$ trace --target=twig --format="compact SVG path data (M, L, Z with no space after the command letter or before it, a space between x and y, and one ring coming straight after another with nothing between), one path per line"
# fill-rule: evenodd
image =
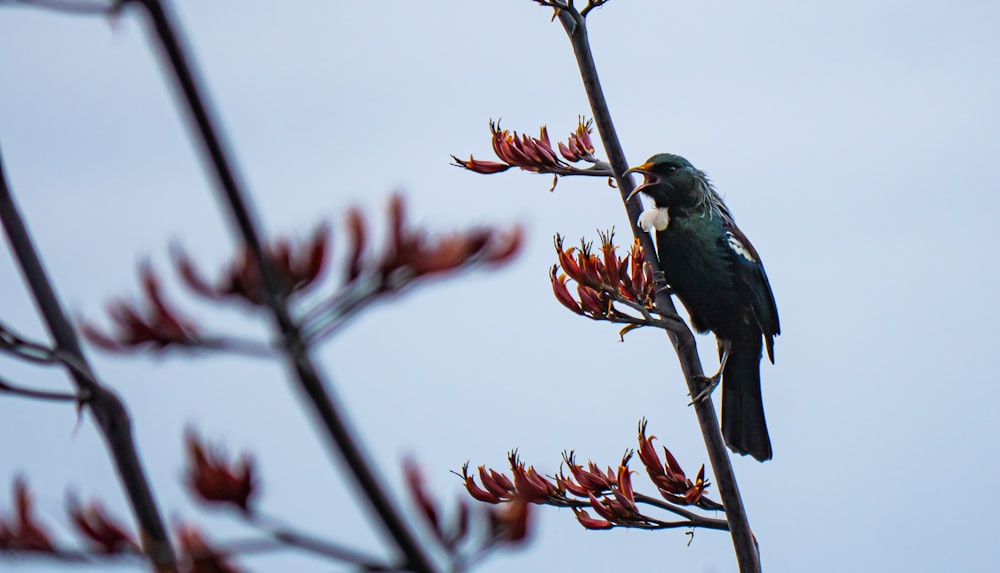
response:
M84 401L86 400L74 394L61 392L54 392L31 389L16 385L9 382L0 377L0 392L8 393L14 395L30 398L52 401L71 402Z
M160 0L126 0L142 5L149 15L164 57L199 135L203 150L209 158L218 189L249 252L260 270L268 306L281 336L288 365L295 373L299 391L307 398L322 423L331 445L350 469L356 484L362 491L387 532L392 537L406 561L406 566L417 572L431 572L437 569L391 499L349 427L344 415L331 396L302 336L299 325L292 319L283 289L263 248L256 223L216 128L177 32Z
M41 343L27 339L17 334L7 326L0 322L0 351L9 353L23 360L40 364L50 364L59 362L57 355L51 348Z
M310 344L329 337L345 324L363 308L377 299L379 293L384 289L378 277L368 274L359 277L339 292L305 312L301 321L305 341Z
M136 449L132 433L131 420L125 407L117 395L97 382L92 370L82 352L78 337L60 303L10 191L0 155L0 215L9 244L16 257L23 276L29 286L37 306L56 345L57 352L65 353L77 367L67 365L67 371L75 382L78 394L85 398L85 403L90 409L112 455L120 479L130 501L133 512L146 543L146 551L150 559L163 571L174 570L176 560L164 525Z
M317 555L357 566L366 571L387 571L396 570L392 566L373 557L347 547L294 530L278 520L255 512L243 514L248 524L257 528L276 541Z
M702 520L711 519L688 510L680 506L661 499L636 492L634 496L636 503L642 503L656 507L676 514L691 520ZM706 509L713 509L717 511L723 510L723 506L705 498L699 501L699 507ZM726 520L712 520L721 522L727 525L721 529L729 530ZM707 502L707 504L702 504L702 502Z
M16 4L70 14L81 15L109 15L117 13L120 9L121 0L115 0L110 2L98 3L90 3L68 0L0 0L0 4L5 3Z
M629 166L613 123L597 72L589 42L584 16L569 3L551 2L539 2L556 8L556 14L571 42L598 131L615 176L633 233L648 253L656 252L650 234L641 230L636 223L643 208L638 197L624 201L635 188L631 176L622 176ZM760 563L756 545L742 501L712 400L708 398L693 403L725 510L740 570L744 573L760 572ZM686 327L668 329L668 336L675 349L691 395L696 397L703 387L704 374L693 333ZM656 297L656 305L661 316L677 313L667 292L659 292ZM652 256L649 261L655 273L663 272L656 258ZM590 1L588 8L596 3Z
M144 555L125 549L112 553L99 550L57 547L50 551L33 551L10 549L0 549L0 555L16 556L19 560L42 559L71 563L76 567L92 566L105 568L109 566L134 566L137 559L144 558ZM237 558L274 553L300 547L272 537L236 539L215 543L206 551L193 551L184 553L186 559L196 560L200 558L220 556ZM360 570L370 572L398 571L398 568L388 567L374 562L369 565L357 563Z

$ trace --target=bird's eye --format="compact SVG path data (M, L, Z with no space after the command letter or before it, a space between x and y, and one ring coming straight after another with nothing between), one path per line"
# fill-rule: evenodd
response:
M677 170L677 166L673 165L666 165L665 169L667 173L673 173Z

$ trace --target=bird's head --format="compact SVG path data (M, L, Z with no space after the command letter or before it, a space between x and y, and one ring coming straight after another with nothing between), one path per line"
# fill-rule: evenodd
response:
M681 156L664 153L651 156L645 163L628 169L624 174L635 173L641 173L644 177L644 181L633 190L628 199L640 192L652 198L657 207L669 207L695 204L699 199L699 182L705 177L691 163Z

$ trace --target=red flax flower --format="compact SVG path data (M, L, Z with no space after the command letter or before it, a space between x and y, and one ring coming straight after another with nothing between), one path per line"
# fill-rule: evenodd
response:
M468 462L463 465L461 476L470 495L475 499L482 502L494 504L499 504L512 498L516 492L513 481L506 476L492 469L488 470L482 465L477 468L483 488L476 484L475 477L469 474L469 466Z
M638 438L639 444L638 455L645 467L648 475L664 499L682 505L694 505L700 501L705 490L710 484L704 478L705 469L703 464L694 482L687 477L678 462L665 446L663 449L667 464L662 464L652 443L656 436L646 436L646 420L640 421Z
M500 128L499 122L490 121L491 145L494 153L501 162L478 160L471 155L467 161L452 155L455 165L477 173L486 174L500 173L514 167L527 171L538 173L549 173L557 175L582 175L613 176L610 167L600 162L594 155L595 150L590 135L593 129L592 122L581 117L575 131L570 134L566 143L558 142L558 155L553 148L545 125L541 127L538 138ZM570 165L582 161L593 163L592 167L585 169Z
M266 303L265 291L257 263L246 248L230 261L219 279L213 285L197 270L192 260L180 246L175 245L172 250L175 268L186 286L195 293L213 300L234 297L258 306ZM315 284L325 267L329 245L329 227L321 223L308 239L298 242L282 237L264 246L265 252L280 283L288 294L303 292Z
M530 519L531 513L529 501L519 496L499 508L491 508L489 513L490 521L491 537L498 539L510 544L518 544L523 542L527 539L530 532Z
M205 446L195 432L189 430L185 438L188 454L188 486L203 500L208 502L233 504L245 512L249 512L249 500L254 492L255 480L252 458L244 454L237 463L229 464L221 452L211 450Z
M653 310L656 287L650 266L645 263L645 255L638 241L634 241L629 253L622 257L618 256L613 231L600 233L600 254L594 254L592 244L582 240L579 247L566 247L562 235L556 235L554 241L558 263L550 270L550 278L555 296L562 305L574 312L596 319L630 323L628 328L641 326L634 317L619 310L615 304L631 305L633 309ZM571 294L568 283L570 279L577 283L576 298Z
M576 517L584 527L591 529L606 529L614 525L644 525L648 523L648 519L641 515L635 503L634 491L631 482L631 471L627 467L631 454L627 454L615 472L609 468L606 474L601 474L592 462L588 473L583 471L581 467L571 463L571 469L576 469L575 474L591 484L586 497L594 511L603 519L592 518L583 510L576 510Z
M582 509L573 508L574 513L578 521L584 528L592 530L604 530L613 528L615 524L606 519L595 518L591 517L587 511Z
M198 529L192 526L182 525L177 529L177 536L182 552L182 573L238 573L242 571L229 563L227 555L212 548Z
M415 462L407 459L404 463L404 473L409 491L411 496L439 539L443 542L447 537L442 528L442 525L437 508L426 489L423 476Z
M470 530L470 508L464 499L459 502L455 517L446 524L440 517L441 513L426 489L423 475L416 463L407 459L404 463L404 473L409 491L412 498L430 525L440 542L447 548L454 549L465 540Z
M197 326L192 321L182 317L167 304L163 296L160 281L149 264L145 263L140 266L140 275L144 297L144 309L123 300L112 301L107 307L107 311L114 324L114 334L106 334L90 323L84 323L81 327L82 335L98 347L111 351L127 351L148 346L159 349L172 345L183 346L192 346L200 343Z
M368 271L377 277L384 291L398 290L414 279L443 274L476 264L497 265L506 262L519 251L523 238L523 231L519 226L506 233L487 228L478 228L439 237L429 237L425 231L411 228L408 224L404 202L400 195L392 195L389 207L389 237L387 249L375 264L369 266ZM354 280L362 273L366 232L361 218L351 217L352 237L356 239L350 250L348 280Z
M516 491L516 497L520 498L527 502L540 504L553 499L562 497L557 486L542 476L531 466L527 466L519 459L516 450L509 454L508 458L513 474L513 480Z
M32 497L25 480L19 476L14 483L14 502L15 512L9 521L0 518L0 551L54 552L54 545L49 534L37 520L34 514Z
M498 122L491 121L490 125L492 148L497 157L510 166L516 166L528 171L543 172L566 165L557 156L551 145L545 125L540 128L540 134L538 138L531 137L525 134L519 136L517 132L511 132L501 129Z
M95 501L86 506L82 506L74 495L67 498L67 511L76 530L82 535L102 553L112 554L125 552L136 553L141 552L139 546L117 521L111 518L99 503Z
M581 160L585 160L591 162L597 161L593 154L596 152L589 134L593 131L593 120L586 120L581 116L579 119L577 128L574 132L570 134L567 144L559 143L558 148L561 155L570 162L577 162Z
M579 497L587 497L591 495L601 495L611 490L616 478L610 467L605 473L594 462L588 462L587 470L575 462L575 453L571 451L563 454L563 462L570 472L571 478L567 477L561 473L556 478L557 486L566 490Z

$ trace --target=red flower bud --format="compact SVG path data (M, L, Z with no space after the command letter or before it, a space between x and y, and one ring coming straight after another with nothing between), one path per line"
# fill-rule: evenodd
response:
M460 159L452 154L455 165L463 167L471 171L482 174L493 174L502 172L510 169L512 165L492 161L478 160L471 155L467 161Z
M203 501L233 504L244 511L249 511L249 500L255 489L255 481L252 458L245 455L235 464L229 465L220 452L207 449L195 433L189 429L186 436L189 466L188 471L188 485Z
M122 552L140 552L139 544L124 529L118 522L110 517L98 502L93 502L85 507L80 505L74 495L67 498L68 512L74 526L85 537L101 552L111 554Z

